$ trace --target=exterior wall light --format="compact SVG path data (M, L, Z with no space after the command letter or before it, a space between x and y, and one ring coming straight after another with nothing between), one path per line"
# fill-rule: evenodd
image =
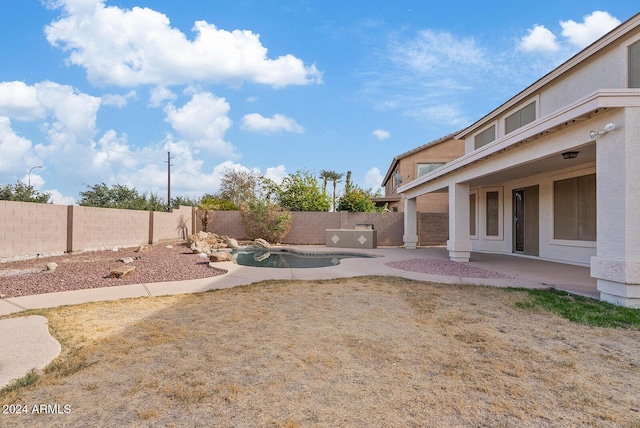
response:
M578 157L579 151L568 151L570 152L566 152L562 153L562 155L563 159L574 159Z
M595 139L597 136L605 134L614 130L616 127L614 123L607 123L604 128L603 130L597 131L590 131L590 135L589 133L591 139Z

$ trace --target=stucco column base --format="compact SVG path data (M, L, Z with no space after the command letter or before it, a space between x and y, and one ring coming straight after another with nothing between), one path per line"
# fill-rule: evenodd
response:
M631 308L640 308L640 284L626 284L604 280L598 279L597 282L597 288L600 293L600 299L607 302Z
M417 235L403 235L404 247L406 249L417 249L418 237Z
M464 241L457 241L447 240L447 249L449 253L450 260L458 262L469 262L472 248L472 244L470 240Z
M623 260L609 259L601 257L591 257L591 276L597 279L597 288L600 293L601 300L616 304L634 308L640 308L640 260Z

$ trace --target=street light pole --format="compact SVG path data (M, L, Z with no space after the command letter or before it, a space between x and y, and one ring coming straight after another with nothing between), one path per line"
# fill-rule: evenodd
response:
M43 166L39 165L41 166L35 166L31 168L30 169L28 175L28 186L31 187L30 180L30 176L33 169L38 168L43 168Z

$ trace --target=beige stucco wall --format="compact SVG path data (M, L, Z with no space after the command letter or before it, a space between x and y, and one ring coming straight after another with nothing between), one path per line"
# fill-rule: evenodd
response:
M0 258L29 254L34 256L41 254L63 253L66 249L67 225L67 206L46 204L6 201L0 201Z
M181 207L169 213L73 206L5 201L0 201L0 259L8 260L16 258L61 254L68 251L81 251L101 249L117 246L130 246L173 239L182 239L192 232L191 207Z
M338 212L292 212L292 227L290 232L284 239L284 244L301 245L325 245L325 229L355 228L356 224L364 223L373 224L377 232L378 246L397 246L402 245L402 238L404 226L402 213L360 213ZM208 225L208 231L242 240L248 239L242 223L240 212L236 211L220 211L215 214L214 221Z
M441 143L426 148L416 153L407 156L399 160L397 169L403 177L403 183L407 183L413 180L417 177L417 172L418 164L441 162L447 163L454 159L458 158L464 154L464 141L460 140L450 139ZM431 194L422 196L417 199L418 207L418 212L431 213L448 213L448 198L445 192L440 194ZM393 179L390 179L385 188L385 196L399 196L393 187ZM396 206L398 212L402 212L404 209L402 201L389 204L390 211Z

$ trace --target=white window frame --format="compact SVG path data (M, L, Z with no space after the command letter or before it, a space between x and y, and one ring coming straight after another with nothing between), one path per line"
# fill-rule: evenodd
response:
M479 239L479 191L476 189L469 191L469 195L475 195L475 211L474 209L475 214L475 218L471 219L475 222L475 234L470 234L470 239L477 240Z
M597 240L595 241L569 240L555 239L555 232L553 227L550 227L549 245L591 248L596 248ZM553 192L553 186L555 181L558 181L578 177L595 173L597 178L596 168L594 167L574 171L556 175L550 177L550 186L551 192ZM551 198L551 224L553 224L553 216L555 212L554 198L552 193ZM596 196L597 194L597 186L596 188Z
M504 133L504 135L508 135L525 126L538 120L539 116L539 95L529 99L525 103L520 103L516 109L510 110L508 114L503 117L502 122ZM531 105L533 103L535 103L534 113L535 117L533 121L526 123L528 124L521 125L513 130L507 132L507 118L519 112L525 108Z
M629 47L640 40L640 34L639 34L623 42L620 47L620 65L621 67L620 74L622 77L622 83L624 88L629 88L629 57L628 59L629 51Z
M482 204L480 204L482 212L482 221L479 225L481 229L481 237L483 240L500 241L504 240L504 189L501 185L496 187L483 188L480 193L482 198ZM486 200L488 192L498 192L498 236L491 235L487 235L486 220L487 222L487 207Z

